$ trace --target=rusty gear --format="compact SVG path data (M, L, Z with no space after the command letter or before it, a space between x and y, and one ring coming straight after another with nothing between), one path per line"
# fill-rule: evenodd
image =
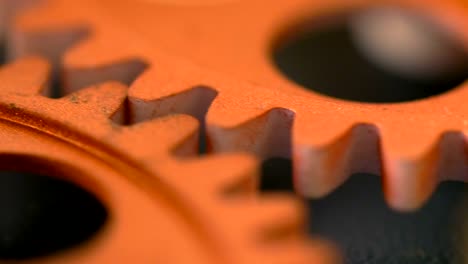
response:
M379 104L347 102L322 96L305 90L287 80L278 73L267 55L273 41L291 21L296 22L297 17L313 17L324 13L370 6L372 1L309 1L303 0L270 2L265 0L250 1L223 1L219 3L169 4L165 1L95 1L75 3L52 1L45 5L19 17L10 36L13 56L38 53L49 56L57 66L63 50L63 63L67 93L107 79L115 79L133 85L129 91L129 122L137 122L168 113L188 113L202 121L207 108L206 129L211 149L215 152L239 150L248 150L263 158L273 156L293 156L296 189L301 193L313 197L323 196L335 188L354 172L365 172L383 175L387 201L395 208L405 210L417 208L427 199L439 181L447 179L465 180L468 172L466 133L468 126L466 99L467 89L462 85L451 92L424 100L403 103ZM435 19L463 43L467 43L464 32L467 9L464 1L438 2L388 0L387 4L399 6L421 12ZM200 64L209 69L201 70L194 64ZM132 83L147 65L147 70ZM267 4L270 12L261 12ZM73 8L73 13L63 12ZM185 59L176 59L167 54ZM292 154L289 146L292 140ZM226 76L236 76L237 80Z
M322 96L305 90L286 80L272 66L267 55L274 39L297 17L313 17L324 12L363 7L374 4L371 0L353 1L298 0L290 1L191 1L188 5L182 1L78 1L50 0L40 4L24 0L29 5L37 5L17 15L8 33L9 56L15 58L31 55L42 55L52 61L54 71L63 73L64 98L52 100L36 94L45 90L44 74L21 74L45 71L39 59L27 59L5 69L4 88L1 93L2 130L9 143L2 145L4 153L28 155L81 169L91 175L86 179L70 176L75 181L96 192L110 207L116 215L113 231L84 251L55 257L56 262L104 263L129 259L133 262L145 263L155 259L173 263L199 262L230 263L290 263L313 260L326 262L329 255L322 250L310 250L297 227L301 221L294 203L284 198L266 198L255 194L255 161L242 154L226 154L194 159L197 139L197 121L183 114L192 115L205 125L212 152L251 151L261 158L280 156L293 157L296 187L302 194L317 197L327 194L354 172L366 172L383 175L387 200L397 209L414 209L422 204L441 179L466 180L468 172L467 140L468 122L466 99L468 90L464 85L446 94L419 101L394 104L378 104L347 102ZM464 43L468 43L464 29L468 21L466 4L461 1L388 1L386 3L419 10L437 18ZM143 241L143 247L125 247L123 239ZM127 101L124 86L114 83L100 84L112 79L130 85ZM134 228L126 229L125 223L132 223ZM53 146L46 151L42 144ZM2 0L4 6L12 2ZM262 12L267 5L270 12ZM38 64L39 69L28 69Z
M115 59L140 49L136 41L133 47L122 41L117 47L108 41L109 34L115 34L113 38L126 38L119 32L102 28L103 35L97 34L77 46L78 53L88 46L97 53L96 64L65 69L67 95L59 99L46 98L50 93L51 73L59 71L61 52L86 32L94 28L89 10L100 11L83 3L74 15L68 17L62 8L75 9L68 1L51 2L32 9L32 13L22 17L8 38L12 57L24 57L2 68L0 72L0 125L2 158L11 162L1 163L4 169L37 170L59 177L65 177L95 194L108 208L111 218L105 228L90 243L53 255L30 260L31 263L319 263L333 263L335 258L328 246L307 238L300 201L281 195L260 195L257 190L257 161L246 154L222 154L197 158L199 126L197 119L182 113L189 113L202 119L214 90L202 87L192 87L185 97L174 101L171 96L161 98L159 109L149 109L146 104L127 103L127 87L121 83L105 81L115 79L128 83L148 64L152 65L152 59L142 62L132 55L116 63ZM159 82L151 83L169 91L176 87L187 89L183 75L179 75L185 64L175 59L157 55L154 60L168 65ZM43 55L52 60L53 67L42 59L27 54ZM116 53L101 53L100 48L115 48ZM74 24L80 16L89 24ZM24 157L34 166L25 168ZM97 25L110 26L103 21L94 21ZM185 109L177 109L174 103L180 104ZM19 2L0 2L4 5ZM152 76L151 68L146 75ZM35 22L29 25L28 18Z
M28 58L16 62L2 69L0 73L1 88L0 103L2 144L0 148L4 159L11 158L12 162L1 166L10 169L24 169L23 161L15 161L14 157L29 157L30 163L39 165L29 170L39 169L56 176L66 175L68 179L93 192L103 201L111 212L112 218L105 231L90 244L74 250L32 262L41 263L151 263L155 261L165 263L232 263L328 263L329 254L326 246L306 241L302 227L303 217L300 213L300 203L289 198L274 195L269 197L256 195L256 167L253 159L243 154L230 154L194 159L197 149L198 125L195 119L185 115L171 115L128 127L118 125L123 121L123 104L126 94L126 87L118 83L110 82L84 89L61 99L51 99L40 95L47 92L48 66L42 59Z

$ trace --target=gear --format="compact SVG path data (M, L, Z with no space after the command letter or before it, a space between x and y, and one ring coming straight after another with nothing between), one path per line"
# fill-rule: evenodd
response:
M196 159L197 120L185 115L171 115L128 127L117 125L123 121L123 104L126 94L126 87L118 83L110 82L85 89L60 99L51 99L40 95L46 91L48 67L43 60L36 58L26 58L4 68L0 73L1 84L0 103L2 143L2 156L27 156L55 175L62 171L73 181L97 194L111 210L112 222L105 233L84 251L74 252L46 258L43 263L106 263L127 262L150 263L156 261L176 263L187 263L196 260L200 263L309 263L327 261L326 247L309 243L303 238L302 221L299 203L286 197L275 196L265 197L256 195L256 162L244 154L227 154ZM20 169L25 164L12 162L8 168ZM65 173L70 169L81 173Z
M336 258L328 244L309 240L305 234L302 206L298 200L282 195L265 195L257 193L257 177L258 161L246 154L222 154L197 157L198 133L198 121L187 113L202 120L216 92L182 75L187 71L200 73L201 81L210 74L180 60L162 54L144 53L149 49L137 40L131 42L125 41L127 32L107 23L98 6L92 7L90 2L51 1L21 14L8 35L9 57L20 58L0 70L0 125L2 158L12 161L2 165L5 169L24 169L24 156L50 175L65 175L67 179L90 191L100 198L109 210L111 218L104 232L99 233L90 243L62 253L30 260L35 263L255 263L334 263ZM61 71L61 58L64 51L64 97L56 99L48 98L53 92L49 85L55 81L52 77ZM151 96L157 85L160 97L154 101L146 102L144 92ZM129 84L148 67L149 68L130 89L114 80ZM30 57L30 53L51 59L51 65L39 57ZM70 46L85 36L88 38L69 50ZM156 76L158 80L145 84L145 80ZM111 47L114 52L101 52ZM1 1L4 6L14 2ZM181 89L176 95L173 89ZM64 12L64 8L75 12Z
M13 95L11 90L2 98L5 119L45 133L83 150L93 158L117 168L113 173L126 176L106 177L107 182L111 178L130 180L129 186L157 194L159 202L171 199L170 204L181 216L176 219L198 234L189 237L203 238L208 250L195 248L198 244L184 246L197 254L208 252L207 256L177 254L160 257L165 260L175 258L204 259L208 256L219 261L263 263L290 262L296 257L301 260L328 256L304 250L305 242L301 239L284 242L283 229L268 233L269 241L281 238L281 250L264 249L252 243L253 227L280 226L285 221L292 227L300 221L292 206L280 199L249 198L240 190L252 191L251 178L238 176L254 169L256 163L242 155L227 154L199 159L180 159L181 156L193 156L196 146L196 121L182 114L192 115L206 126L210 150L214 152L251 151L261 158L277 156L293 157L296 187L300 193L314 197L320 197L332 191L354 172L383 174L387 199L393 207L404 210L415 209L425 201L440 180L450 179L465 180L468 176L467 138L468 122L466 101L468 90L462 86L449 93L419 101L390 104L355 103L329 98L304 90L278 74L265 54L283 27L298 17L313 17L323 13L368 6L373 1L306 1L225 1L185 5L171 3L167 1L72 1L50 0L34 8L23 12L16 18L7 38L11 58L35 54L44 56L52 61L54 72L63 71L63 83L65 98L54 100L42 97ZM387 3L418 9L437 18L459 36L464 36L464 26L453 27L468 22L464 1L439 2L393 0ZM125 93L118 98L108 84L91 89L81 89L113 79L129 85L128 100L122 103ZM236 194L233 200L217 197L222 190L229 195ZM115 122L134 126L122 127L109 123L109 115ZM105 119L93 117L103 110L107 115ZM170 233L171 227L165 227L155 232ZM137 255L143 258L155 253L149 249L147 254ZM262 12L265 6L269 6L269 12ZM163 250L167 255L175 251Z
M202 121L207 109L206 128L211 148L214 152L248 150L263 158L274 156L293 157L296 188L302 194L313 197L320 197L330 192L356 171L383 175L387 200L395 209L408 210L421 206L441 179L466 180L468 171L466 133L468 128L466 103L467 89L462 85L451 92L424 100L389 104L354 103L330 98L302 89L278 74L265 54L283 27L300 17L312 17L340 10L360 8L371 5L371 1L351 1L345 4L340 1L277 1L273 4L266 0L246 1L223 1L218 4L182 5L156 1L101 1L73 3L62 1L54 1L19 18L10 37L15 56L34 53L46 55L59 65L62 52L67 92L108 79L118 80L132 85L129 94L130 120L140 121L169 113L184 113L193 115ZM466 6L463 1L451 1L447 3L393 0L386 3L422 12L436 19L456 36L464 36L462 24L466 22ZM267 4L270 12L261 12ZM196 64L201 64L206 68L202 71ZM136 79L147 65L147 71ZM72 14L63 10L74 9ZM177 54L178 58L166 54Z

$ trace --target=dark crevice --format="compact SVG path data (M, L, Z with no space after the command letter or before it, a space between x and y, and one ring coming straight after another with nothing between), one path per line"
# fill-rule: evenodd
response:
M445 36L440 32L431 32L439 39L443 39L443 45L453 53L458 54L457 58L461 63L449 73L438 76L426 73L424 78L407 76L389 71L369 60L357 46L353 38L353 33L350 28L350 21L352 13L340 16L324 17L296 26L299 30L293 28L288 30L296 34L289 33L287 38L280 39L281 43L274 48L273 55L273 61L282 73L290 80L306 88L325 95L348 100L366 102L399 102L420 99L446 92L461 84L468 76L468 55L457 43ZM427 28L433 28L427 21L423 21ZM330 23L320 22L329 20L334 20ZM392 30L391 27L384 30ZM321 24L316 26L310 25Z
M6 63L6 49L5 42L1 41L1 35L0 38L0 66Z
M200 130L199 139L198 154L201 155L207 154L207 145L206 130L205 126L201 126Z
M74 184L57 178L29 173L9 172L2 171L0 175L0 259L24 259L48 255L77 245L86 241L102 228L107 218L107 212L103 205L91 194Z
M277 191L286 192L293 192L292 168L292 164L290 159L282 158L271 158L264 161L261 168L262 174L260 185L260 190L263 192L279 192Z
M375 264L412 263L416 264L439 263L460 263L466 248L465 238L467 217L462 206L467 204L468 193L464 183L452 182L446 182L441 184L423 208L411 213L400 213L389 208L384 199L380 178L376 175L356 174L340 187L329 195L321 199L306 201L310 212L309 225L311 235L318 235L334 242L339 246L345 258L345 263L354 264L362 263ZM292 192L292 165L290 160L279 158L274 158L265 161L262 167L261 188L262 192L281 191Z
M55 74L53 74L51 78L51 84L50 91L48 95L48 97L56 99L63 97L62 86L62 81L59 75Z

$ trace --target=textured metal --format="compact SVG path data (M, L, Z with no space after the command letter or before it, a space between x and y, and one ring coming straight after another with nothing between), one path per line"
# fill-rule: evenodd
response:
M120 0L78 1L52 0L41 3L27 3L35 7L22 10L11 23L7 39L10 59L39 55L52 61L51 69L39 58L24 58L3 69L0 78L1 148L4 155L27 155L44 162L56 162L57 169L71 167L83 172L84 177L70 175L70 179L96 193L110 208L113 217L109 228L89 245L43 260L48 263L193 263L328 263L334 261L326 245L307 241L302 225L303 219L298 201L283 197L259 195L256 189L257 160L246 154L224 153L247 151L262 159L272 157L292 157L296 189L303 195L321 197L333 190L355 172L381 174L384 179L387 200L395 209L408 210L420 207L441 179L467 180L468 174L468 88L464 84L448 93L418 101L388 104L355 103L331 98L307 91L283 77L271 63L269 54L275 43L286 37L283 33L300 18L313 18L324 13L370 6L374 1L303 0L285 1L191 1L189 5L176 1L126 1ZM395 1L387 3L417 10L434 18L467 45L468 7L463 1ZM49 71L62 76L64 98L48 99L47 78ZM205 125L211 155L196 157L199 123ZM14 2L2 0L4 8Z

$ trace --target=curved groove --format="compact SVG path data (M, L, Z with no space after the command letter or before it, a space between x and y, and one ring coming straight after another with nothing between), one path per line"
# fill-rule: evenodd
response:
M140 99L130 97L129 100L130 124L136 124L156 118L172 114L188 114L198 119L202 124L205 119L206 114L211 104L218 94L218 92L210 87L200 86L196 86L183 92L149 101L144 101Z
M254 154L263 159L275 157L280 157L287 158L291 157L291 147L292 129L295 117L294 111L284 108L274 108L261 115L232 128L212 127L207 128L209 139L209 144L214 152L246 151Z

